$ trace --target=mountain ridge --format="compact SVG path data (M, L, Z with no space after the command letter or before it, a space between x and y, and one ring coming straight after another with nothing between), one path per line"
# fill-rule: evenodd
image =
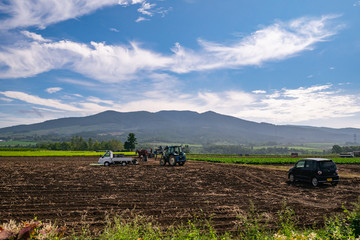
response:
M307 143L312 142L342 144L353 141L355 134L360 136L360 129L354 128L342 128L338 129L332 128L307 126L285 125L277 125L269 123L258 123L210 111L199 113L191 111L179 111L171 110L155 112L155 113L145 111L129 112L118 112L109 110L96 114L83 117L72 117L49 120L39 123L24 125L19 125L0 129L0 138L9 138L17 136L42 136L53 135L67 137L76 135L80 136L96 138L107 134L124 139L129 132L134 132L139 140L143 142L159 141L162 142L176 142L194 144L215 144L220 142L229 144L262 143L270 141L280 143Z

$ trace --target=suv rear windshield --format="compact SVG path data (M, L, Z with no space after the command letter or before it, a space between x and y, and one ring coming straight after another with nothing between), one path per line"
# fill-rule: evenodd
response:
M332 161L320 161L319 163L320 169L335 169L336 167L335 163Z

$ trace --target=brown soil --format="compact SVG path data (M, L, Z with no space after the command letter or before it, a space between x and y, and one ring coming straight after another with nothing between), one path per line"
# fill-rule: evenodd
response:
M351 210L353 202L357 202L360 191L360 165L338 165L341 181L337 187L326 185L314 188L307 184L299 184L291 185L287 183L286 168L275 166L250 166L189 161L182 167L159 166L159 162L152 159L139 165L117 166L92 166L88 164L97 162L98 157L0 157L0 223L11 220L31 220L36 216L39 220L56 222L78 230L85 224L89 224L92 230L101 230L105 221L105 216L119 214L129 209L136 213L152 217L164 227L182 222L197 216L211 217L213 225L219 232L236 230L239 215L246 215L252 202L257 210L265 216L269 223L274 225L283 200L294 210L300 225L322 224L324 216L343 211L342 204Z

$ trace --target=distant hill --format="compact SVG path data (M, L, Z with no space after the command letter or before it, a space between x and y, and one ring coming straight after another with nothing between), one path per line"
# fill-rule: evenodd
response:
M47 136L69 137L76 135L86 137L99 138L103 136L109 136L119 138L125 140L129 132L134 132L139 141L144 142L175 142L191 144L214 144L218 143L225 144L262 143L269 142L286 143L327 143L342 144L353 141L355 135L360 136L360 129L350 128L337 129L303 126L281 125L275 125L267 123L259 123L248 121L233 117L219 114L211 111L199 114L191 111L162 111L154 113L143 111L126 113L111 111L106 111L101 113L85 117L74 117L51 120L35 124L14 126L0 129L0 138L12 137Z

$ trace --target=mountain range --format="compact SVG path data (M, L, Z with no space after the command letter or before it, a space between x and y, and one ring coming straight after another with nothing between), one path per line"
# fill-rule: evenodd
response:
M360 136L360 129L354 128L345 128L339 129L320 127L285 125L277 125L266 123L257 123L209 111L208 112L200 113L189 111L162 111L154 113L144 111L132 112L124 112L106 111L101 113L84 117L74 117L49 120L41 123L8 127L0 129L0 138L28 138L32 136L55 136L64 138L74 136L91 137L95 139L101 138L105 136L126 140L128 133L134 132L139 142L161 142L191 144L241 144L275 142L279 144L310 143L324 143L343 144L347 142L355 142L356 136Z

